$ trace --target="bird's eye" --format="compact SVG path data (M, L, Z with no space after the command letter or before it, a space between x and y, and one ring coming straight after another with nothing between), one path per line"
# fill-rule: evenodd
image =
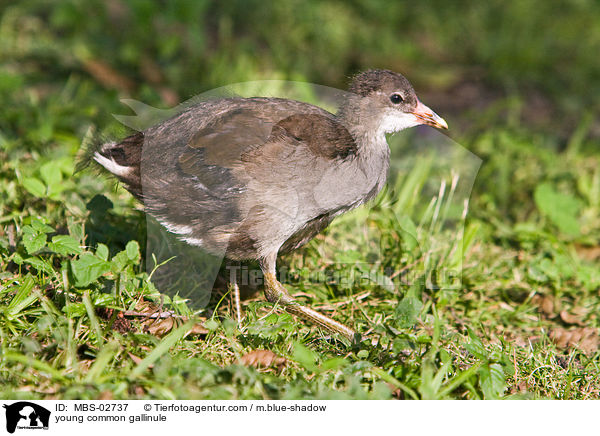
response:
M390 96L390 101L394 104L398 104L404 101L401 95L396 93L395 93Z

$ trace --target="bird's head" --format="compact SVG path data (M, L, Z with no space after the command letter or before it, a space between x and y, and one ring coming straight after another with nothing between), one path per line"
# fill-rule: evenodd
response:
M373 129L380 133L393 133L411 127L424 124L443 129L448 129L447 123L432 110L419 101L411 84L403 75L387 70L368 70L357 75L352 79L349 89L353 100L350 105L352 112L360 118L360 122L368 124L369 129Z

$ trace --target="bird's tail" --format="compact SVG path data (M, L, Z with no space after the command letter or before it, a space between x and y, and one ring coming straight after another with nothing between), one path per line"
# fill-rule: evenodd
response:
M102 146L110 140L101 135L95 134L92 127L90 128L87 133L82 142L82 144L76 159L75 174L86 169L96 163L93 158L94 154L101 149Z
M106 142L97 137L89 139L85 142L77 164L76 171L79 171L87 167L91 164L95 164L101 168L109 172L126 185L126 188L136 196L140 198L142 194L141 183L140 168L144 135L140 132L136 132L119 142L113 141Z

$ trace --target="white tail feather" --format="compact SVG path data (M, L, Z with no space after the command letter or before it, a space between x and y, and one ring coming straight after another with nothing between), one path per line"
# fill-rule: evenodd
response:
M131 173L132 169L131 167L119 165L112 159L110 159L100 154L100 152L95 152L93 156L94 160L101 165L110 172L115 175L119 177L127 177ZM106 148L106 144L103 148L103 152Z

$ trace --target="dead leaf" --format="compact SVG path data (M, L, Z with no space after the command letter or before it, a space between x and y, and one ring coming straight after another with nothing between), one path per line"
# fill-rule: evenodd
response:
M549 318L553 318L555 314L554 309L555 311L554 298L551 296L538 294L533 297L533 303L537 305L542 314Z
M581 319L577 316L566 311L567 310L562 310L560 313L560 317L563 322L570 325L576 325L583 326L585 325Z
M130 321L124 316L123 312L117 311L115 309L100 307L96 308L96 314L102 319L107 320L111 320L114 316L114 321L111 326L111 329L118 332L122 334L135 330Z
M589 309L582 306L577 306L572 308L571 312L575 315L582 319L585 319L589 312Z
M586 354L590 354L596 351L600 344L600 339L597 330L594 328L587 327L583 328L576 328L568 330L560 328L550 331L550 338L555 342L558 347L563 349L572 348L580 349L582 351Z
M16 233L14 224L10 223L6 228L7 237L8 237L9 248L14 249L16 246L16 239L15 237Z
M168 318L158 319L148 319L143 322L142 321L143 331L150 334L161 337L170 332L175 326L175 322L173 317Z
M140 300L135 307L135 311L126 311L124 315L133 316L144 317L142 323L142 330L146 333L161 337L170 332L176 325L173 313L167 311L163 311L162 308L148 301Z
M205 328L203 324L199 323L196 323L188 333L188 335L204 335L209 333L209 330Z
M279 356L271 351L267 350L254 350L244 355L240 360L242 364L248 366L252 366L257 368L264 367L276 367L279 371L286 365L287 361L284 357Z
M174 328L184 323L188 322L188 318L183 316L179 316L169 311L165 311L160 307L150 302L141 300L135 307L136 311L128 311L124 314L131 316L147 317L142 323L144 332L161 337L168 333ZM210 333L203 325L201 320L193 325L188 334L195 335L202 335Z

